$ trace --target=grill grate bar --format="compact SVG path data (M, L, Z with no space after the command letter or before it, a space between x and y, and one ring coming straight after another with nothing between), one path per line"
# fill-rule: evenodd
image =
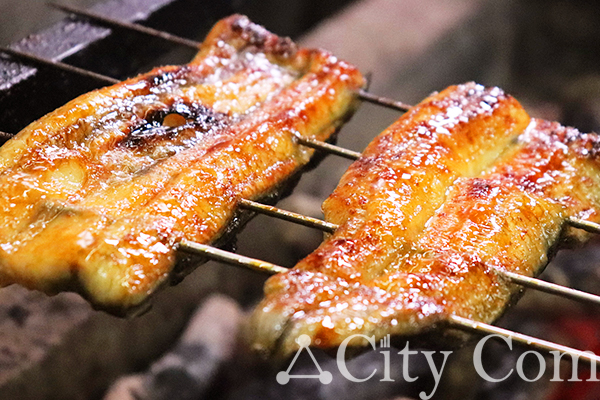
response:
M107 84L115 84L121 81L117 79L104 75L88 70L77 67L61 62L42 57L26 52L6 47L0 47L0 52L7 54L13 57L29 61L36 63L53 67L69 72L89 77L91 78Z
M558 352L571 355L574 361L580 358L593 363L600 364L600 357L589 351L583 351L538 338L488 324L475 321L455 315L450 316L449 325L454 328L462 330L470 333L474 333L482 335L498 335L502 337L526 346L540 350L550 352Z
M198 50L201 44L201 42L186 38L139 24L130 22L123 21L104 16L98 13L75 7L52 2L48 2L48 6L55 8L61 11L75 15L84 17L95 22L110 26L116 26L125 29L134 31L151 36L160 38L164 40Z
M361 157L361 153L328 143L311 138L306 138L296 134L295 136L298 143L308 147L324 151L328 153L348 159L353 160L357 160Z
M359 97L364 101L368 102L391 109L405 112L409 110L412 106L402 102L395 100L375 95L371 93L364 90L359 90Z
M230 252L211 246L191 241L185 239L179 242L178 247L179 250L189 253L198 254L215 261L223 262L227 264L251 269L255 271L271 274L283 273L289 269L264 261L244 256Z
M590 233L593 233L600 234L600 224L585 220L573 217L569 217L567 221L567 223L576 228L581 229Z
M600 305L600 296L567 287L549 282L543 280L522 275L513 272L492 268L495 272L517 284L533 289L560 296L583 303L586 303L594 305Z
M267 205L249 200L241 199L238 204L242 208L264 214L269 216L299 224L305 226L322 230L331 233L336 230L338 226L325 221L289 211L283 210L273 206Z

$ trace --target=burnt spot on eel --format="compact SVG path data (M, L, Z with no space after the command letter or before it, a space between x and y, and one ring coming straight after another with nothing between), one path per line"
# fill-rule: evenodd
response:
M192 103L181 102L172 104L169 108L149 110L144 119L137 124L131 127L129 132L125 138L121 141L121 145L131 149L134 148L144 148L153 145L162 140L176 140L179 134L185 130L192 129L195 133L196 137L223 129L230 124L230 117L225 114L214 111L213 109L198 103Z

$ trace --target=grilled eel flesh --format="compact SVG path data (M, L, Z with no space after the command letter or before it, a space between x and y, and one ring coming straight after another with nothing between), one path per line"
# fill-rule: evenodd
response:
M77 290L99 308L116 311L139 305L167 279L176 261L176 244L183 238L202 243L213 243L229 230L239 198L257 199L281 190L282 184L310 161L313 151L296 143L295 134L326 141L356 108L358 90L365 84L362 75L352 66L321 50L299 49L288 39L278 37L238 14L218 22L207 37L196 57L188 65L163 67L115 85L84 94L25 128L0 149L0 284L17 284L51 293L62 290Z
M571 216L598 222L600 205L600 138L594 134L583 134L572 128L541 120L533 120L517 142L508 146L501 159L477 177L459 177L449 189L445 200L409 245L396 244L394 259L376 273L362 273L370 266L357 263L344 246L347 241L370 250L372 241L366 245L334 234L323 246L288 273L271 278L266 287L267 296L254 315L255 342L260 348L287 354L298 347L294 340L301 334L309 335L314 345L324 348L336 347L346 338L356 333L381 338L387 334L406 336L434 332L452 314L487 323L494 322L517 298L521 288L500 277L494 269L511 271L528 276L538 275L561 244L584 242L589 235L565 226L566 219ZM335 275L330 265L331 259L345 262L344 269L355 268L354 275ZM359 339L350 343L358 347L367 343Z
M532 276L542 271L562 232L578 241L587 236L563 229L568 215L597 221L600 204L598 158L599 141L596 135L584 135L575 130L539 120L531 121L517 102L497 89L468 84L450 88L427 99L412 109L372 142L358 161L351 165L335 191L323 204L326 220L340 226L319 248L289 271L270 278L265 285L265 297L253 314L250 334L253 347L268 353L288 354L299 348L295 340L302 334L310 335L314 347L333 348L354 333L381 338L387 334L407 336L430 332L451 313L485 322L493 322L515 298L517 287L498 277L492 267ZM363 345L366 341L356 340L350 345Z

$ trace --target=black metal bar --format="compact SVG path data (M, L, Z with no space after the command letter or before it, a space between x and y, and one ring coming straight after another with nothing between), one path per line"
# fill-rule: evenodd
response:
M178 44L196 49L200 47L201 43L200 42L185 38L163 31L152 28L136 23L123 21L105 16L98 13L82 9L76 7L49 2L47 4L51 7L58 9L62 11L87 18L95 22L111 26L116 26L125 29L127 29L151 36L160 38Z
M77 74L89 77L108 84L114 84L119 82L120 80L80 68L58 61L51 60L46 58L40 57L33 54L5 47L0 47L0 51L13 57L34 62L40 64L47 65Z

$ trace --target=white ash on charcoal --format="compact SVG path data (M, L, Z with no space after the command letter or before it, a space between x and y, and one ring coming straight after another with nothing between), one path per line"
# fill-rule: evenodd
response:
M122 377L112 384L105 396L103 400L137 400L146 395L144 389L144 377L143 373L138 375L130 375Z
M151 310L145 314L134 318L119 318L95 311L79 295L64 293L52 297L14 285L0 290L0 399L78 399L97 398L112 380L125 373L129 373L141 365L146 365L170 347L177 338L197 304L211 292L221 279L222 266L210 263L203 266L203 273L187 279L175 288L168 288L156 296Z
M149 370L144 373L122 378L114 384L105 397L105 400L193 400L205 398L224 362L230 359L235 348L235 344L243 314L237 303L223 295L214 295L207 299L193 316L185 331L175 346L150 366Z

